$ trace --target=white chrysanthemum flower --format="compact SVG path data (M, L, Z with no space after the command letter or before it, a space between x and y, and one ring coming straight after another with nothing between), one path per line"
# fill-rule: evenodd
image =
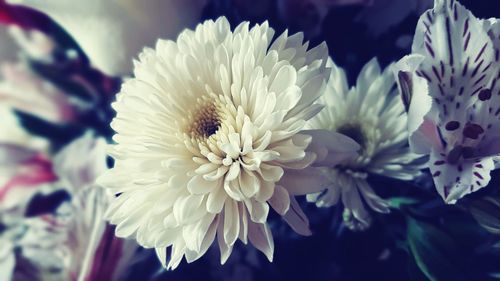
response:
M405 57L398 63L397 74L403 97L408 106L409 114L408 130L410 146L414 152L430 156L429 165L437 190L447 203L454 203L462 197L486 186L490 180L490 171L494 169L494 159L500 152L500 68L500 23L499 19L480 20L464 7L454 0L436 0L433 8L422 15L417 26L412 48L412 55Z
M328 187L324 192L307 195L308 202L316 202L317 207L328 207L336 204L341 200L350 219L354 219L365 225L369 225L370 217L364 206L364 202L374 211L385 213L389 211L387 202L376 194L367 181L367 175L374 174L404 180L411 180L420 174L419 167L416 163L417 156L409 151L407 140L406 122L407 118L403 105L397 93L396 83L389 65L382 73L376 58L365 65L358 77L356 86L349 89L347 80L343 69L332 64L332 70L329 82L321 101L327 106L307 124L308 128L334 131L349 136L361 145L361 149L357 158L347 159L338 165L329 165L321 168L322 172L330 181Z
M232 32L226 18L219 18L216 22L208 21L198 26L195 31L185 30L176 42L159 40L155 50L146 49L135 64L135 78L127 81L113 106L118 113L111 126L118 133L113 137L117 144L110 150L116 165L100 179L100 184L119 195L110 207L108 219L117 226L116 234L121 237L135 237L143 247L155 247L162 264L169 268L176 268L184 255L189 263L202 256L217 236L221 252L221 263L225 262L238 238L246 244L248 240L271 260L273 255L273 240L266 222L270 206L285 218L292 227L303 234L308 234L307 220L291 195L308 193L307 186L292 191L276 183L280 180L287 169L303 169L314 160L315 154L304 151L311 141L311 136L298 133L307 121L323 107L315 103L321 93L328 75L326 67L327 49L324 43L309 51L301 33L289 37L286 32L273 41L274 31L266 23L249 28L249 22L242 23ZM345 151L355 151L356 145L348 142ZM166 249L172 246L168 259Z

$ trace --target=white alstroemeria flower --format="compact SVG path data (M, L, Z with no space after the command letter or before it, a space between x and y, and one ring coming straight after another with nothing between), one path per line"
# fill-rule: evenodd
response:
M65 187L71 196L71 201L63 204L54 215L46 215L24 220L27 231L17 244L22 250L22 254L36 265L42 272L51 269L59 269L64 277L68 280L117 280L124 271L124 265L134 255L136 243L132 241L128 242L116 238L104 219L104 214L113 195L94 185L95 178L107 169L105 148L106 142L102 139L95 139L91 134L87 134L68 145L54 157L54 168L60 179L58 185Z
M368 175L375 174L402 180L411 180L420 174L420 168L416 161L418 156L409 151L406 128L407 118L403 104L397 92L396 82L392 72L392 65L382 71L376 59L373 59L364 66L359 75L355 87L349 88L344 70L331 63L332 69L329 83L321 100L326 106L322 111L308 122L308 128L326 130L343 134L349 136L360 144L361 149L357 158L347 159L336 165L316 163L330 183L324 192L307 195L308 202L316 202L317 207L328 207L342 202L349 215L367 227L370 223L370 216L365 207L366 204L372 210L383 213L390 212L386 201L378 196L367 181Z
M174 38L184 28L193 26L198 22L206 0L115 0L111 1L93 0L60 1L52 0L43 1L37 0L7 0L8 3L23 5L40 11L48 15L63 27L73 37L97 68L110 75L126 75L132 73L132 58L145 46L152 46L158 38Z
M419 20L412 48L412 55L403 58L398 64L396 73L404 99L409 108L409 120L410 146L415 153L430 155L429 165L437 190L447 203L454 203L462 197L486 186L490 180L490 172L494 167L493 158L500 153L500 51L500 24L497 19L479 20L469 11L454 0L436 0L433 9L426 12Z
M315 158L315 154L304 151L311 142L311 136L299 133L307 121L323 107L316 103L324 87L328 72L326 67L327 49L324 43L309 51L301 33L289 37L286 32L273 40L274 32L266 23L249 28L249 22L242 23L232 31L227 20L222 17L215 21L207 21L197 26L195 31L185 30L176 42L159 40L155 50L145 49L135 64L135 78L126 81L113 106L118 113L112 124L117 144L112 147L111 154L116 159L115 166L100 179L100 184L119 196L112 203L108 213L111 223L117 225L116 234L120 237L134 237L143 247L156 248L158 256L165 267L176 268L184 256L191 262L201 257L217 237L221 252L221 263L226 262L238 238L245 243L250 242L272 261L274 248L272 235L266 222L270 206L302 234L309 234L308 222L292 195L320 191L306 185L291 189L276 183L290 170L306 168ZM358 146L346 137L334 136L345 141L346 146L336 148L352 155ZM168 260L166 248L172 246Z

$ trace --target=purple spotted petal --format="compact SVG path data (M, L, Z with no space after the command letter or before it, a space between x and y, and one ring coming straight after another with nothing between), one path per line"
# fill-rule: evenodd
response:
M500 21L491 19L484 21L485 29L493 42L495 55L494 53L493 69L494 74L487 87L479 92L478 101L476 104L474 114L472 116L475 122L480 123L484 127L485 133L478 147L477 155L488 156L494 155L500 153L500 145L498 144L500 139Z
M494 169L494 166L492 158L485 158L478 160L468 160L460 161L455 164L450 164L448 160L448 156L435 151L430 154L429 166L437 189L439 193L447 203L453 204L459 199L468 194L476 191L486 186L490 180L490 171Z
M429 93L439 111L438 120L438 125L444 126L449 122L458 122L459 128L464 126L470 117L466 112L477 100L481 90L486 89L495 73L496 67L492 64L495 54L492 42L486 31L482 22L457 2L453 0L436 1L434 9L427 11L419 21L412 48L414 53L423 55L425 58L416 71L417 75L427 80L429 87ZM461 129L453 131L443 131L444 138L448 140L456 138L461 133Z

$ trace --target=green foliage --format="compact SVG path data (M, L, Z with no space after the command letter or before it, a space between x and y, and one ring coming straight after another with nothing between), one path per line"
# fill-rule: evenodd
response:
M460 248L459 244L449 235L433 225L410 218L408 220L408 227L407 240L412 254L418 267L429 280L436 281L443 281L447 280L454 281L468 281L466 273L462 271L464 268L464 262L461 257Z
M490 232L496 234L500 234L500 198L496 197L484 197L479 199L472 201L469 206L469 210L474 218L483 227Z
M403 206L407 205L411 205L415 204L419 202L420 201L415 198L405 197L393 197L387 200L391 208L397 209L401 209Z

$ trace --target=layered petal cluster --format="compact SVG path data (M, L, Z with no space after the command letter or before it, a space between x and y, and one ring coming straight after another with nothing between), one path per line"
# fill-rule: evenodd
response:
M124 0L111 1L93 0L61 1L51 0L47 1L29 0L6 0L12 4L18 4L32 8L48 15L65 29L70 34L89 57L91 62L98 68L109 75L129 75L132 70L132 58L145 46L151 46L158 37L175 37L182 29L193 26L198 21L206 0L150 0L146 1Z
M309 121L307 127L311 129L319 129L342 134L349 136L361 146L358 158L348 158L336 165L332 165L329 161L316 162L314 166L319 167L328 184L325 191L307 196L308 200L316 203L317 207L328 207L341 202L346 210L345 217L357 221L366 226L370 225L370 216L364 205L375 211L385 213L389 211L387 202L378 196L367 181L367 177L371 174L375 174L402 180L411 180L420 174L419 156L410 152L407 139L408 135L406 128L407 118L403 104L397 92L396 82L394 78L391 65L382 71L377 60L373 59L364 66L359 75L355 87L349 88L345 73L343 69L331 63L331 76L327 87L321 100L326 106L321 112Z
M223 17L215 21L207 21L197 26L195 31L187 30L180 34L177 42L159 40L155 50L146 48L135 63L134 78L125 82L113 106L118 113L111 126L116 132L111 153L116 165L99 179L99 183L119 196L112 203L108 213L109 220L117 226L116 234L121 237L133 237L144 247L155 248L163 265L169 268L176 268L184 256L189 263L202 256L216 238L220 247L222 264L227 260L236 241L250 242L272 260L274 247L272 235L266 222L270 206L301 233L308 234L307 220L292 195L307 192L308 185L292 191L277 183L287 171L307 167L315 158L315 154L305 151L311 141L311 136L299 133L306 121L320 111L322 106L316 103L329 75L326 67L327 49L324 43L310 50L301 33L290 36L286 32L273 40L274 32L266 23L249 28L249 22L242 23L232 31L227 20ZM355 144L346 149L354 153Z
M396 73L400 89L409 111L409 122L410 144L413 151L420 154L430 155L429 166L436 187L439 193L447 203L453 203L465 195L485 187L490 180L490 172L494 167L493 158L500 153L500 56L500 22L496 19L480 20L464 7L454 0L436 0L433 9L428 11L420 17L412 47L412 54L402 59L398 64Z

